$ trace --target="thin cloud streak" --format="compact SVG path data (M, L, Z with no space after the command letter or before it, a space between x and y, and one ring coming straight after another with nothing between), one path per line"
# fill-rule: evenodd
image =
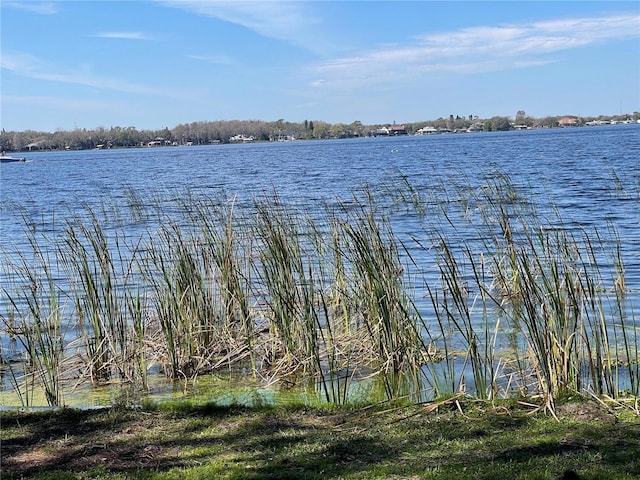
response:
M60 68L29 54L18 54L4 53L0 62L0 67L23 77L41 80L81 85L101 89L106 89L120 92L147 95L176 97L175 92L164 89L160 89L137 84L118 79L97 77L91 74L87 66L65 68L63 73L56 71L54 67Z
M264 37L282 40L313 51L327 48L326 39L324 44L318 42L314 30L321 22L319 18L314 16L303 2L262 1L258 2L237 1L195 0L164 0L158 2L162 5L179 9L242 26Z
M114 109L114 101L111 99L107 101L95 100L84 100L43 96L7 96L3 98L3 103L31 107L42 107L58 109L78 111L86 111L90 112L99 109ZM123 101L122 106L127 104Z
M101 38L113 39L136 40L151 40L152 38L145 34L141 32L103 32L92 35L92 37Z
M2 7L6 7L18 9L30 12L35 14L42 15L53 15L57 13L57 8L53 2L43 2L27 1L23 0L21 1L5 1L2 3Z
M186 57L194 60L204 62L216 65L232 65L237 62L225 55L206 55L194 54L190 54Z
M621 40L640 36L640 15L629 14L595 18L581 18L532 23L528 25L507 25L495 27L476 27L435 34L427 34L416 37L414 45L389 47L369 52L359 56L338 59L317 65L313 68L316 78L310 83L314 86L344 88L383 83L388 80L414 77L425 72L446 71L471 74L543 65L556 61L548 55L611 40Z

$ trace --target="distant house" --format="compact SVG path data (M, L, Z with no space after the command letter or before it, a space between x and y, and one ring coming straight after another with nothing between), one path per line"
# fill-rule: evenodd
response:
M438 129L434 127L426 126L425 127L418 129L416 132L417 135L425 135L436 134L440 133Z
M246 143L253 142L256 138L252 136L247 136L242 134L238 134L229 138L229 142L237 142Z
M154 141L149 141L146 145L150 147L167 146L171 145L173 143L169 140L167 140L162 137L156 137Z
M484 123L482 122L475 122L469 127L468 127L466 131L470 133L479 132L485 131L484 130Z
M272 141L284 142L288 141L292 141L296 140L296 137L295 132L285 132L281 131L276 135L274 134L271 138Z
M370 133L374 136L394 136L407 135L408 133L403 125L395 125L395 124L389 127L382 127L375 130Z
M42 145L43 141L37 141L24 146L30 151L31 151L35 149L37 150L41 149L41 143Z
M402 135L407 135L408 133L405 128L404 125L394 125L390 127L389 135L393 135L397 136Z
M561 127L574 127L578 125L578 119L574 117L570 117L566 116L568 117L563 117L558 120L558 125Z
M391 133L390 132L389 128L385 127L381 127L372 132L373 136L387 136Z

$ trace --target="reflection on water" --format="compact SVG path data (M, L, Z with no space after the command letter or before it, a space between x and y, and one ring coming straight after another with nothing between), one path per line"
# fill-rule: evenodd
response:
M175 381L158 374L150 377L148 391L128 383L112 382L105 385L97 386L68 380L63 387L64 395L62 404L79 408L98 408L116 405L129 406L137 406L148 404L187 402L194 405L241 406L251 407L272 406L317 406L325 403L324 389L328 386L313 380L295 385L287 381L263 382L253 377L235 373L222 374L218 373L181 381ZM384 384L377 378L362 379L350 384L346 395L352 404L366 404L385 400ZM43 388L33 388L29 402L22 402L15 390L6 386L0 390L0 409L12 409L23 405L37 408L48 405Z

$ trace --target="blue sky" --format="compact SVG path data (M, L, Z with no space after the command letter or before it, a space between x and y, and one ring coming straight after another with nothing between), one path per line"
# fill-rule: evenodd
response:
M366 124L414 122L452 115L512 116L520 109L532 116L620 114L640 111L640 2L590 1L555 2L413 1L258 1L55 1L1 0L1 127L7 130L64 130L116 126L157 129L195 121L240 119L344 122L360 121Z

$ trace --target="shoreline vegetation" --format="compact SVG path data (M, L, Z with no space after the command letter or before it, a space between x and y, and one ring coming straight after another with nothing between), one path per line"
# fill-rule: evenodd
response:
M357 120L349 124L339 123L332 124L318 120L314 121L292 122L281 119L274 121L246 120L212 121L201 121L178 125L171 129L167 128L156 130L139 130L132 126L97 127L93 129L79 128L69 131L61 130L50 132L28 130L22 131L0 131L0 147L3 152L57 151L120 148L207 145L234 143L371 137L376 136L421 135L502 131L547 128L559 128L621 124L640 123L640 113L586 117L571 115L536 118L528 116L524 111L519 111L514 118L499 116L483 119L473 115L465 116L453 115L435 120L407 123L400 125L395 123L367 125Z
M29 242L16 251L2 250L6 260L1 294L0 331L10 341L2 354L2 371L23 407L38 405L62 406L78 385L119 385L123 392L148 392L154 373L188 387L200 378L218 372L235 372L281 388L304 386L326 405L346 405L404 400L421 403L459 395L489 401L513 398L531 399L553 415L558 400L575 393L637 412L640 390L639 329L625 275L625 262L617 232L563 228L562 218L541 218L506 176L496 171L479 190L461 187L444 202L419 192L410 184L392 185L381 199L365 188L317 213L287 203L275 192L265 193L244 206L231 199L184 195L168 210L129 191L128 207L78 210L56 236L24 219ZM392 228L393 212L411 212L422 224L410 238L399 238ZM471 241L452 235L459 220L472 226ZM137 405L135 394L122 402Z
M625 255L616 229L574 229L560 217L544 218L503 172L489 172L482 187L451 186L442 200L405 182L373 194L366 186L314 213L269 191L247 202L186 192L169 205L128 190L126 206L81 207L67 220L23 217L26 242L15 247L2 243L0 334L11 340L0 348L0 377L17 400L12 409L0 409L0 475L8 480L125 479L412 479L629 480L640 477L640 376L637 295L627 284ZM185 392L217 374L232 376L215 396L209 391L174 402L145 399L160 376ZM308 392L306 398L280 404L269 395L233 396L233 379L245 376L266 390ZM109 388L114 394L106 408L68 408L69 400L86 388ZM416 216L417 226L408 238L393 228L395 214ZM613 185L610 192L638 204L640 196ZM459 236L458 224L463 221L467 235Z

